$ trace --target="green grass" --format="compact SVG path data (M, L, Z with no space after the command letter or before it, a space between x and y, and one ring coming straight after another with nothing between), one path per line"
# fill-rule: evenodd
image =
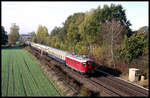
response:
M2 91L2 96L60 96L59 94L48 78L48 76L44 74L43 70L41 70L40 66L36 60L32 57L31 57L29 53L24 50L25 49L18 47L14 47L16 48L8 48L2 49L2 59L2 75L1 73L2 78L1 87Z

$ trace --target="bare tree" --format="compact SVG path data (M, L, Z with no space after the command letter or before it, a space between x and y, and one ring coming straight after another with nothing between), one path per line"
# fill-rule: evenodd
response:
M103 38L104 43L108 44L110 46L110 50L112 61L115 69L115 64L116 66L115 61L114 55L115 57L114 52L114 48L118 45L120 45L123 40L122 40L125 33L127 32L125 24L122 24L121 22L114 19L112 19L112 20L108 22L103 24L101 28L101 30Z

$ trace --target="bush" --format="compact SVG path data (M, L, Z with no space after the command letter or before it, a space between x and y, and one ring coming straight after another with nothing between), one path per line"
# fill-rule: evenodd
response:
M118 54L118 58L121 59L125 59L125 61L130 62L134 59L138 58L139 56L143 56L145 54L145 50L147 50L148 46L148 40L146 38L146 33L141 33L139 32L134 34L129 38L128 39L126 35L124 41L124 42L122 46L122 47L117 48Z

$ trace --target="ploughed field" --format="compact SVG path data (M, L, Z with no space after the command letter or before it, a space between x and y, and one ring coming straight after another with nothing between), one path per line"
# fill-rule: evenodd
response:
M39 63L34 59L36 58L31 57L29 53L24 50L23 48L19 47L15 47L13 48L6 48L1 50L2 54L1 55L1 92L2 96L60 96L56 89L53 85L52 83L40 68L40 67Z

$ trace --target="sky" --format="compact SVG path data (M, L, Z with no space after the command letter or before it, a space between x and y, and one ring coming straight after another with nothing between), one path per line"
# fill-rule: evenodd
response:
M149 16L148 5L148 1L146 2L147 1L141 2L143 1L137 2L138 1L130 2L117 2L119 1L111 2L96 2L88 1L84 2L78 1L69 2L65 1L61 2L51 2L46 1L44 2L29 2L25 1L19 2L3 2L5 1L1 2L2 7L1 8L1 18L2 22L1 24L9 34L11 25L12 23L16 23L16 25L18 25L20 29L19 32L21 34L28 34L28 33L33 31L37 32L37 29L40 24L47 27L49 34L53 28L57 26L57 27L61 27L64 25L62 25L69 16L79 12L84 12L84 13L91 10L91 9L95 9L99 6L101 6L102 9L103 7L103 5L106 4L110 6L112 3L118 5L116 4L121 4L126 11L126 16L132 25L132 26L129 27L133 30L138 30L140 27L145 26L149 26L149 21L148 14Z

